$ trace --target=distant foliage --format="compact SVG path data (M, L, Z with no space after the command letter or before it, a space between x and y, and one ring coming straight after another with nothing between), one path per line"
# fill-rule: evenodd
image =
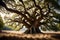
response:
M0 31L2 29L4 25L1 15L0 16Z

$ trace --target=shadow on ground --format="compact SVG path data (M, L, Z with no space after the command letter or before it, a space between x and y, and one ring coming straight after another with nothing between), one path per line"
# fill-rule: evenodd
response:
M52 40L54 39L50 39L42 38L43 39L36 38L32 39L34 38L28 38L24 37L26 38L18 37L20 38L13 36L15 37L6 37L4 36L0 38L0 40Z

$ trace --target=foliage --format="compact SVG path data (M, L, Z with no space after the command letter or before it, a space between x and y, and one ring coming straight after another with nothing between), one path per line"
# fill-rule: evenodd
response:
M54 9L60 9L60 7L59 4L57 3L57 0L18 0L16 1L16 0L13 0L11 1L11 0L9 0L6 2L6 0L5 1L3 0L3 1L0 1L0 5L3 7L7 10L6 12L13 14L14 13L15 14L15 13L19 15L15 15L12 18L8 18L9 20L11 20L12 23L13 29L17 30L18 29L19 30L20 27L18 28L18 26L17 27L15 23L18 22L19 24L18 25L22 24L23 25L26 26L26 28L28 28L28 30L26 32L28 33L41 33L41 30L39 29L39 27L42 27L43 28L43 30L53 30L53 31L57 31L60 30L59 27L57 26L60 23L60 14L59 14L54 11ZM11 26L10 24L9 26ZM4 2L3 2L4 1ZM9 11L9 12L8 11ZM14 17L15 16L15 17ZM6 22L7 23L7 22ZM10 22L9 23L10 23Z
M59 0L44 0L47 2L51 3L55 9L60 9L60 5L58 3Z
M0 30L3 29L4 24L2 18L0 14Z

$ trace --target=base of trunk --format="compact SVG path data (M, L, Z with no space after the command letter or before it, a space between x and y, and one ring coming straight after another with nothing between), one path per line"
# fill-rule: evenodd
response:
M40 28L31 27L31 28L25 31L25 33L30 34L42 33L39 29Z

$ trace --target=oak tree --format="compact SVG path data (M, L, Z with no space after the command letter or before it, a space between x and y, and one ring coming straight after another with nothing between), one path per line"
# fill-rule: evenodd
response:
M59 22L60 20L56 18L56 15L55 14L57 13L53 9L56 7L57 4L57 2L53 0L18 0L20 4L18 4L18 2L15 0L12 1L12 0L9 0L9 1L11 1L11 5L12 5L12 7L13 7L14 4L13 4L13 1L15 1L17 3L15 5L18 6L22 8L22 10L18 10L16 9L17 7L15 7L15 9L14 8L9 8L6 3L5 3L6 1L3 0L0 0L0 6L4 7L7 11L13 12L20 15L20 16L23 16L18 19L13 20L14 22L19 22L19 23L22 23L24 26L26 26L26 28L28 28L28 30L27 29L25 33L42 33L41 30L39 29L39 27L45 27L46 29L49 29L49 28L53 30L55 30L56 29L56 32L58 29L56 26L57 23L55 22L58 21ZM57 7L59 7L58 5ZM8 1L8 0L7 1ZM17 4L18 4L18 5ZM55 5L56 4L56 5ZM55 7L54 6L55 6ZM18 8L19 9L19 8ZM11 14L12 14L12 13Z

